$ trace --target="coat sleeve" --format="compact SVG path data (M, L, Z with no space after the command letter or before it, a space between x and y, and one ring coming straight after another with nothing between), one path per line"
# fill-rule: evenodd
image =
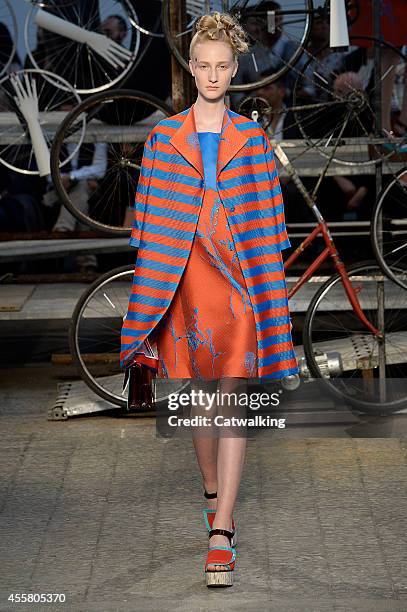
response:
M276 231L275 239L276 245L280 251L287 248L292 247L286 229L283 197L272 145L265 131L262 128L262 133L264 140L264 151L271 187L271 193L272 193L270 205L274 213L277 232Z
M135 195L135 200L133 208L133 219L131 232L131 236L129 242L130 246L138 248L140 243L142 226L142 222L147 202L147 198L150 182L153 167L154 153L153 147L151 145L151 133L144 145L143 154L140 169L140 173Z

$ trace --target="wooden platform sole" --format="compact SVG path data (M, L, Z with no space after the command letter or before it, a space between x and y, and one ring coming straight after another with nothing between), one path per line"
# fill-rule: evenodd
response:
M206 586L211 587L225 587L233 585L233 577L234 571L209 571L205 572L206 580Z

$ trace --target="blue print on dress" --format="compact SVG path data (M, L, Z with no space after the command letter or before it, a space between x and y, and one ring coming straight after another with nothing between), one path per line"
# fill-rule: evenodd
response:
M256 359L257 359L254 353L248 350L245 354L244 367L246 368L248 375L248 377L252 377L256 372Z
M163 375L163 377L168 378L169 378L169 375L168 370L164 361L164 359L160 358Z
M201 238L209 258L210 265L217 268L228 281L231 287L230 302L230 306L234 317L237 318L233 308L232 301L233 289L235 289L241 297L245 313L247 307L251 307L250 297L246 288L242 287L238 281L234 277L231 271L224 262L217 246L213 238L216 231L218 211L219 212L220 201L216 199L211 210L210 217L210 226L206 225L205 234L197 229L197 235ZM237 253L235 252L232 258L232 265L239 265ZM231 245L229 240L228 247L232 251ZM221 239L218 244L225 243Z
M177 363L178 359L177 350L176 344L182 337L177 336L176 330L173 321L173 316L171 312L169 315L170 320L169 324L170 330L174 345L174 364L175 372L177 369Z
M212 331L209 327L205 332L199 329L198 320L199 316L197 306L194 309L194 315L190 327L187 332L188 343L192 366L195 378L202 379L202 377L194 354L201 345L207 345L209 349L212 359L212 372L215 377L214 360L221 356L223 352L216 352L213 344L212 335Z
M198 133L196 132L192 132L186 136L186 143L195 148L199 148L200 145Z

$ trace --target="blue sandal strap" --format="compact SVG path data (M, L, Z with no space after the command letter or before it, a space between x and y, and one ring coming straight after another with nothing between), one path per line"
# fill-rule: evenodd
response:
M208 531L208 533L211 529L211 527L208 520L208 513L211 512L211 509L204 509L203 512L205 525ZM216 510L213 511L216 512Z

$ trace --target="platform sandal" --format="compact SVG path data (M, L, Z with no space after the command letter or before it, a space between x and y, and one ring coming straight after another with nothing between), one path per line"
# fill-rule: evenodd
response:
M216 546L212 547L209 547L205 566L206 587L224 587L233 585L233 579L236 556L236 551L232 546L228 547L222 546ZM231 544L233 532L222 529L211 529L209 532L209 539L214 535L223 535L227 537ZM209 565L225 566L225 570L208 570Z
M214 520L216 513L216 509L205 508L203 511L204 520L205 526L208 532L212 529ZM237 529L234 520L232 516L232 530L233 535L231 543L231 546L235 547L237 544ZM217 499L217 492L209 493L204 489L204 495L206 499Z

